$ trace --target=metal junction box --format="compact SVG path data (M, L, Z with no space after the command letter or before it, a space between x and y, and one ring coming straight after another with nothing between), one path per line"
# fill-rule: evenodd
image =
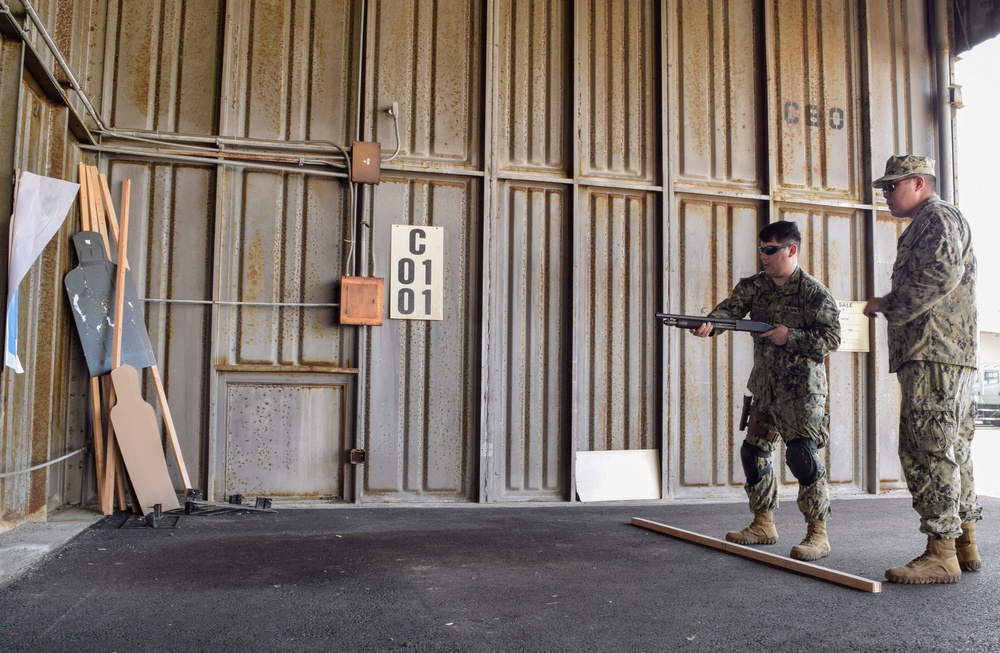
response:
M383 278L359 277L343 277L341 281L340 304L340 324L377 326L383 324L383 310L384 282Z

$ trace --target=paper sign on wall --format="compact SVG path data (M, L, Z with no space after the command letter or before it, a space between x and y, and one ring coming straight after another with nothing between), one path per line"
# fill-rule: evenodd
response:
M867 301L850 301L838 300L837 304L840 311L841 344L837 351L858 352L869 352L869 336L870 320L862 313Z
M443 227L403 225L392 225L390 248L391 261L390 276L391 285L389 301L390 319L443 320Z

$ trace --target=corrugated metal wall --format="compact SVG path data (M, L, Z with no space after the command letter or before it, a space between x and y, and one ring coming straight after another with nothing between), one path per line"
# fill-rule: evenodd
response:
M72 248L65 238L68 225L64 225L46 249L27 278L21 284L19 333L25 334L24 348L30 355L24 362L36 373L18 380L25 383L8 385L6 390L25 393L12 403L16 409L6 414L12 431L31 438L34 464L72 451L81 424L68 425L67 418L69 395L50 391L68 378L72 360L79 356L66 345L72 342L72 330L67 303L62 296L47 292L48 288L59 287L72 255ZM22 146L18 159L21 170L42 170L47 176L59 178L67 176L75 162L70 161L65 132L65 109L47 98L26 80L22 88L21 128L18 141ZM32 478L32 490L39 502L47 489L46 508L53 508L81 496L75 489L81 477L76 472L82 465L82 459L75 459L68 465L49 474L48 488L41 487L40 478ZM73 478L70 484L63 476ZM34 147L22 147L30 142Z
M770 120L771 218L797 221L805 239L799 263L831 290L837 300L865 300L865 208L871 193L859 154L865 151L866 139L860 128L863 123L859 32L861 7L851 2L813 2L775 1L768 12L769 72ZM830 389L831 441L825 452L831 487L854 491L864 488L863 464L867 429L865 376L867 361L862 353L838 352L831 355L827 363ZM785 470L785 480L795 484L795 479Z
M355 337L352 329L335 329L334 285L347 259L344 230L350 200L342 179L259 169L240 169L116 159L108 156L113 182L129 176L133 181L132 199L144 218L132 227L144 244L143 260L150 334L165 376L169 402L182 407L183 424L178 424L190 474L213 495L234 493L344 498L344 451L354 412ZM321 6L308 2L161 3L155 13L137 2L108 3L109 52L105 105L115 128L232 137L263 141L349 141L353 71L351 3Z
M871 175L880 176L887 157L894 153L920 152L939 159L935 130L928 127L937 121L933 102L936 95L933 57L926 41L931 28L928 24L928 12L920 4L887 2L874 3L867 11L869 34L885 34L886 38L869 41L868 68ZM876 401L870 401L868 414L874 422L869 448L876 461L875 478L881 487L906 487L898 462L898 384L888 371L885 322L876 322L874 349L879 354L872 358L873 371L868 380ZM883 198L879 195L871 230L871 260L874 295L880 296L889 291L896 241L907 223L890 215L885 206Z
M576 192L572 183L575 166L574 15L572 2L509 2L496 3L488 16L488 41L500 43L498 49L487 49L487 82L492 91L486 98L486 170L495 180L487 185L484 234L482 408L479 431L482 439L479 454L481 499L488 502L536 499L563 500L568 494L573 445L571 440L575 381L573 366L574 302L573 261L576 236Z
M79 400L87 395L83 377L76 376L73 361L82 361L82 352L76 351L72 323L62 289L62 278L73 262L69 235L75 231L72 214L19 285L18 352L26 373L18 375L7 369L2 389L2 432L0 436L0 472L12 473L81 449L86 425L86 414ZM14 168L58 178L69 178L76 163L68 145L67 108L52 98L53 79L44 79L44 83L25 73L21 43L4 37L0 42L0 136L4 158L0 171L11 175L4 178L12 181ZM41 473L17 473L0 479L0 529L26 519L44 519L47 510L82 500L85 457L77 453L65 463ZM3 199L11 203L14 188L4 183ZM9 238L10 224L4 220L4 238ZM5 252L3 268L6 275L8 260Z
M398 157L384 174L382 183L371 190L368 210L370 254L364 273L390 281L389 227L393 224L437 226L444 228L444 312L442 321L390 321L370 331L363 353L366 376L359 439L368 454L362 497L371 500L473 500L476 496L476 459L479 392L482 184L483 64L484 20L481 3L452 0L432 2L386 0L370 3L366 79L370 92L364 107L367 140L379 141L388 152L395 142L393 122L386 110L398 101L401 129Z
M805 235L801 264L844 301L886 291L899 225L866 184L890 152L934 152L933 65L924 8L911 3L802 0L380 0L91 1L47 4L46 19L61 26L61 47L107 126L98 163L116 191L125 177L133 181L129 255L147 307L147 322L191 476L213 496L234 493L373 501L513 501L574 499L573 453L592 450L657 449L662 455L664 496L743 496L735 422L752 360L749 343L739 333L705 342L657 325L653 312L706 312L757 266L756 231L770 220L794 219ZM834 486L847 493L900 484L895 449L895 382L885 370L884 325L874 329L873 355L839 352L829 358L833 441L826 454ZM389 233L393 224L443 227L445 247L444 319L352 327L337 325L336 284L347 273L391 279ZM225 165L204 158L217 137L231 143L326 146L326 165L295 171L296 157L261 156L260 165ZM337 155L356 138L382 143L382 183L352 188ZM78 439L85 392L76 372L67 372L74 391L57 395L60 431ZM24 147L43 140L22 105L20 128L2 124ZM51 278L35 291L41 299L72 264L63 234ZM136 136L182 141L196 158L172 158ZM6 427L30 401L11 381L5 387ZM16 45L4 42L0 83L15 84ZM363 466L345 463L348 449L366 450ZM398 102L399 142L389 108ZM76 155L59 158L59 171L76 163ZM7 448L23 458L28 444L8 444Z

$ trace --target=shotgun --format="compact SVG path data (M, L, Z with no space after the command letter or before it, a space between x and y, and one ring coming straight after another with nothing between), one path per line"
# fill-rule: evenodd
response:
M758 321L741 319L683 315L663 313L656 313L656 317L662 321L663 325L687 329L694 329L706 322L712 323L715 330L724 330L741 331L753 333L763 333L774 329L772 325Z

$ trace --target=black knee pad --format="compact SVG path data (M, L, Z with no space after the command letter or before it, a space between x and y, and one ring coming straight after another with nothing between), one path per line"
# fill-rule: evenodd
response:
M742 464L748 485L755 485L767 475L771 471L770 453L754 445L744 442L740 452ZM758 464L758 459L766 459L767 463L761 468Z
M812 440L805 438L798 438L786 443L786 461L789 468L800 484L808 486L815 482L821 470L822 466L814 455L816 444Z

